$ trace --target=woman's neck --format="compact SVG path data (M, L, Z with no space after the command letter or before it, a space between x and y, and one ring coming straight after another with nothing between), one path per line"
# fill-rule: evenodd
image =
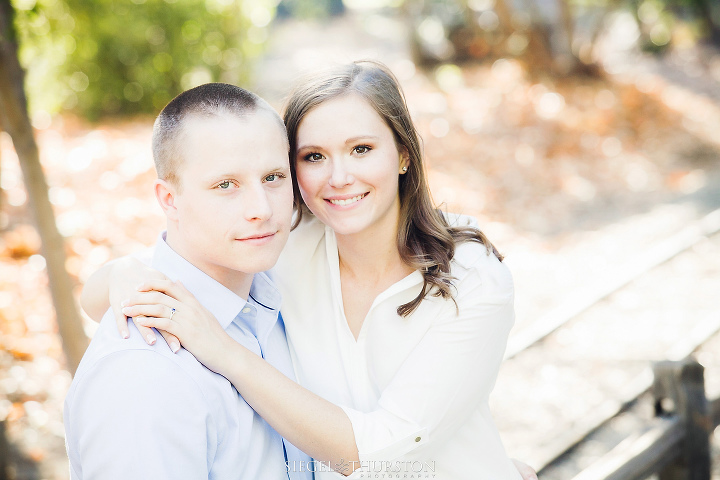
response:
M391 279L392 283L412 273L412 269L405 263L400 255L397 244L398 224L399 211L397 216L393 215L389 216L387 220L356 233L348 235L336 235L341 274L349 275L355 278L360 278L380 284L384 284Z

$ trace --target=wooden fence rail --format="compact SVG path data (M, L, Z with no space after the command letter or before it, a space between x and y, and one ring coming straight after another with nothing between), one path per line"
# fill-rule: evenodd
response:
M692 358L679 361L666 361L656 363L653 368L655 378L653 388L656 416L652 425L644 431L628 438L599 460L573 478L573 480L641 480L657 472L661 480L709 480L711 463L710 444L710 433L720 422L720 399L709 402L705 396L703 367Z

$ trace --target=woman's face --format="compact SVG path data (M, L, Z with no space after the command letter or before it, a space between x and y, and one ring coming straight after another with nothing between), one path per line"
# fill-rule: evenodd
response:
M326 101L310 110L300 122L297 132L296 177L304 202L315 215L339 235L348 235L390 229L394 232L397 228L400 206L398 188L399 174L403 174L402 167L407 165L407 154L398 150L391 130L382 118L366 100L355 94L349 94Z

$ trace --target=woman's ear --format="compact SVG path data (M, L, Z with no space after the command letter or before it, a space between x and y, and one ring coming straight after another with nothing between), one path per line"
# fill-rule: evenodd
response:
M401 146L398 148L400 156L400 169L399 174L403 174L407 173L410 163L410 158L408 149L404 146Z
M177 220L177 209L175 205L175 201L177 194L177 189L174 184L165 180L157 179L154 184L155 196L161 208L169 220Z

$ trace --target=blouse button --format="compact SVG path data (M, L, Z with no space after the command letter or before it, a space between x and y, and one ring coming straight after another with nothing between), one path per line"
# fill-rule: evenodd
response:
M246 313L245 314L249 313L251 309L248 307L246 307L242 309L242 313Z
M419 436L415 438L415 442L420 442L421 440L421 436L420 438Z

